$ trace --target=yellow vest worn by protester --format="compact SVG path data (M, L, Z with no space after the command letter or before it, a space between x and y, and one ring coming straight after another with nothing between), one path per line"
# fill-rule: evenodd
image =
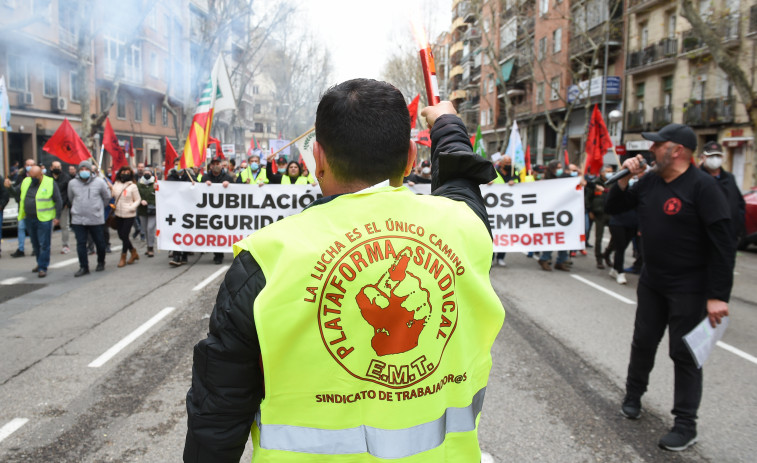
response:
M249 166L240 172L242 183L246 183L248 178L250 178L250 183L269 183L265 169L265 167L260 167L257 177L254 177L252 172Z
M255 299L253 310L261 350L265 395L251 432L254 446L252 462L480 462L477 426L492 363L490 349L504 321L504 310L488 279L493 244L484 224L466 204L441 197L413 194L406 187L396 188L386 186L341 196L265 227L234 245L234 252L249 251L261 267L267 284Z
M55 219L56 212L53 195L54 193L54 182L52 178L47 176L43 176L35 197L36 205L37 219L41 222L47 222ZM25 219L25 212L24 203L27 192L31 184L32 178L27 176L22 182L20 193L20 202L18 212L18 220Z
M300 175L293 184L301 185L304 185L309 183L307 177ZM281 184L284 185L291 185L292 183L290 178L288 175L284 174L281 179Z

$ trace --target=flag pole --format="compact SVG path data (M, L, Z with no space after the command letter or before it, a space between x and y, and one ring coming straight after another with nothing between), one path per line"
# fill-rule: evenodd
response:
M315 127L313 127L307 131L289 142L288 144L282 147L277 151L271 154L267 159L270 161L270 160L275 158L275 155L279 153L304 137L315 130Z
M100 168L101 164L102 166L102 162L104 151L104 144L101 144L101 147L98 160L96 163L96 167L97 167L101 177L104 177L104 174Z

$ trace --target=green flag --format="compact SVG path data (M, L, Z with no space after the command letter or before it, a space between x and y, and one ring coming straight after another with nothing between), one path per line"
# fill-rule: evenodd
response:
M473 146L473 152L483 157L486 157L486 154L483 143L483 138L480 125L479 125L476 132L475 139Z

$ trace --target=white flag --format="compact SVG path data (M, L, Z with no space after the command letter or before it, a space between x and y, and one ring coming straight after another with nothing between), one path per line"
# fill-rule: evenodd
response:
M316 167L313 152L313 144L316 139L316 134L314 130L294 143L296 145L306 165L308 170L311 174L315 175Z
M11 118L10 108L6 86L4 76L0 76L0 130L6 131L10 129L10 116Z

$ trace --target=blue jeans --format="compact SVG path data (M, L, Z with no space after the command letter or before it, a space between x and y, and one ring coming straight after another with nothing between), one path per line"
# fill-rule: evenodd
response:
M71 224L76 238L76 246L79 263L81 269L89 270L88 256L87 251L87 245L88 235L92 238L97 250L97 264L105 264L105 246L104 225L87 225Z
M558 264L566 262L568 258L568 252L563 250L564 251L558 251L557 255L556 264ZM552 256L552 251L542 251L539 261L546 261L551 262Z
M35 217L27 217L24 219L30 236L33 248L37 255L37 265L39 271L47 271L50 260L51 234L53 227L53 221L41 222Z
M24 253L24 247L26 236L26 219L18 220L17 228L18 238L18 250Z

